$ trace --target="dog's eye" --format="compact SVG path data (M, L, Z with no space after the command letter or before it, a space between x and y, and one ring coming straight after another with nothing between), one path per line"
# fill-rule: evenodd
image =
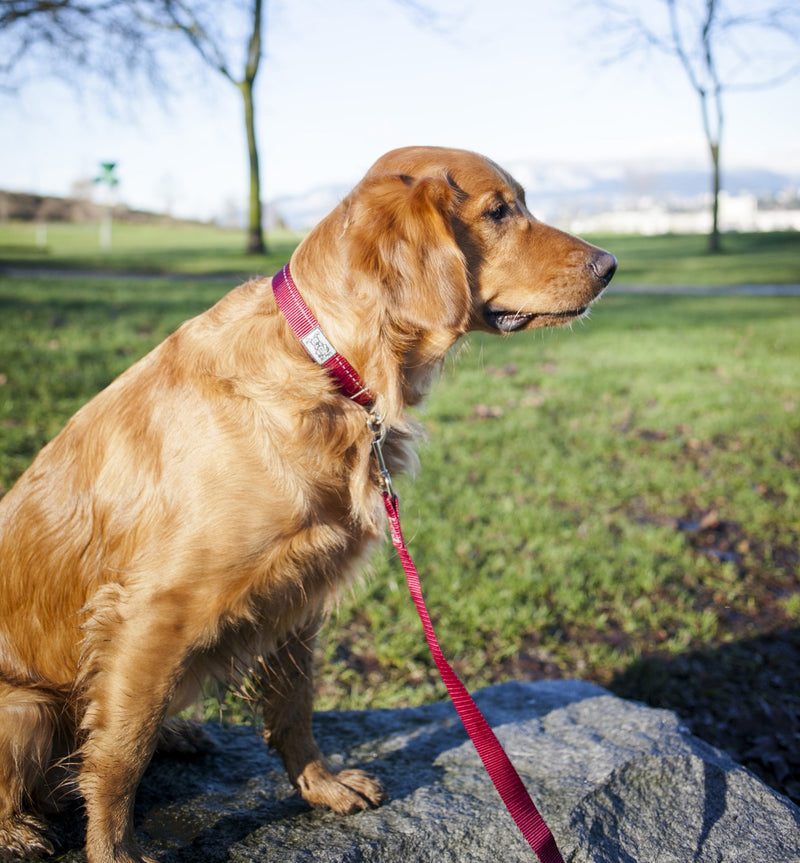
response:
M485 216L493 221L499 222L503 220L510 212L508 205L503 202L500 202L495 205L485 213Z

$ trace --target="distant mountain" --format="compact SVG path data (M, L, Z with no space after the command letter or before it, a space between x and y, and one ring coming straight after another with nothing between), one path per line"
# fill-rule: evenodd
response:
M696 206L710 191L710 170L692 166L655 166L646 164L608 165L584 165L547 163L520 160L503 163L525 188L529 207L540 218L560 220L580 214L591 214L620 208L635 209L648 201L656 201L667 207L678 208ZM301 194L280 198L270 203L268 210L268 221L272 224L280 222L293 229L304 229L312 226L338 204L351 188L353 184L339 184L313 189ZM730 195L752 194L760 198L774 198L787 189L800 187L800 172L793 175L762 168L723 168L723 188Z
M602 167L524 163L508 166L530 193L540 192L550 196L568 197L578 194L598 194L635 196L651 194L660 198L669 197L690 198L707 193L710 182L710 170L696 167L681 167L655 168L646 164ZM726 191L731 194L751 193L758 195L775 195L788 186L799 182L800 174L793 176L763 168L735 168L727 169L723 167L723 180ZM522 178L526 173L529 179L525 183Z
M355 183L322 186L296 195L280 197L269 203L266 209L266 219L268 227L279 224L294 230L303 230L311 227L338 205Z

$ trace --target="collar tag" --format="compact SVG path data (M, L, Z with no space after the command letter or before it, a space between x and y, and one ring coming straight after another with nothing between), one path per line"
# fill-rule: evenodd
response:
M317 326L304 336L300 340L314 361L319 364L322 365L330 359L335 356L337 352L333 346L326 337L319 326Z

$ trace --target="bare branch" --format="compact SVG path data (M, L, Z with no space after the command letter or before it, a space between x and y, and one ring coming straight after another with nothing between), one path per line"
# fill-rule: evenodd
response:
M678 18L677 7L676 0L666 0L669 14L671 40L673 53L677 56L684 68L691 84L695 91L703 97L706 92L695 72L693 64L690 60L684 45L683 37ZM709 26L706 22L705 29Z
M223 51L208 29L203 26L191 5L181 0L164 0L163 5L168 18L175 29L182 32L202 58L204 62L213 68L234 84L238 82L230 70L229 65Z
M23 84L27 78L40 77L44 74L54 74L67 83L76 81L76 71L115 85L142 76L147 77L151 83L160 83L155 46L150 34L137 18L132 0L106 0L95 2L77 2L73 0L0 0L0 70L5 90L13 91Z
M262 0L254 0L253 19L253 27L248 45L248 49L244 72L243 80L247 82L253 83L257 74L262 54Z
M769 78L757 81L750 81L742 83L732 83L727 85L726 89L730 91L752 91L764 89L782 85L800 74L800 60L782 73Z
M407 10L418 25L432 30L441 34L450 31L450 26L439 12L419 0L393 0L397 5Z

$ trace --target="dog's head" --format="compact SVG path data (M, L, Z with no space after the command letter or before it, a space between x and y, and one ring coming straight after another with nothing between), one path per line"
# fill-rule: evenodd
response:
M292 258L292 270L334 342L367 377L375 391L386 392L397 378L386 370L399 367L403 404L416 403L423 395L436 368L458 337L473 329L506 334L520 330L563 325L582 316L611 280L617 265L613 255L535 219L527 209L523 189L508 173L486 158L466 151L433 147L411 147L393 151L380 158L353 191L299 246Z
M448 329L458 334L471 330L507 333L530 328L562 325L582 316L611 280L617 265L613 255L539 221L527 210L523 188L505 171L486 158L470 152L432 147L411 147L392 151L377 161L346 202L350 265L383 284L397 315L412 327Z

